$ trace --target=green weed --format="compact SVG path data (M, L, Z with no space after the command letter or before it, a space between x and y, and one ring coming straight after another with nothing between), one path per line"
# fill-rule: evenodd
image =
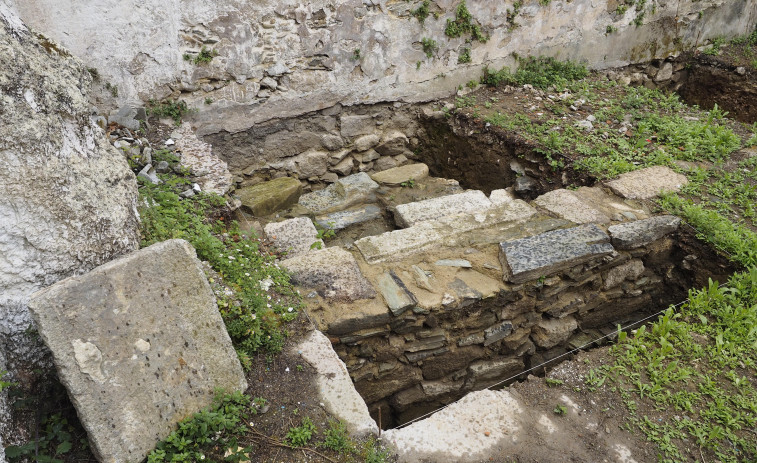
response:
M316 427L309 417L304 417L300 426L290 428L285 439L289 442L289 444L295 447L302 447L308 444L308 443L316 432Z
M148 105L148 112L149 114L159 118L167 117L173 119L176 125L180 125L183 116L191 111L185 101L181 100L165 100L163 101L149 100Z
M430 38L421 38L421 42L423 50L427 58L432 58L438 50L438 45L436 41Z

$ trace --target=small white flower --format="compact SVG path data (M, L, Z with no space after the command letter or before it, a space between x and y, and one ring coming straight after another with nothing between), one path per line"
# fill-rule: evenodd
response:
M246 271L245 276L250 277L250 273L247 273Z
M268 308L271 308L271 304L269 302L267 305Z
M252 320L255 320L256 318L256 314L252 314L251 317Z
M232 256L228 256L228 259L230 260L234 260L236 259Z
M268 300L271 300L272 298L269 294L267 297Z
M293 309L292 307L288 307L287 311L290 312L294 311L293 310Z

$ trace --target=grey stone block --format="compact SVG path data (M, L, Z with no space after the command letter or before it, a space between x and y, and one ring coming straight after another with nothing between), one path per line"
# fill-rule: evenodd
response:
M67 389L89 438L94 454L103 462L141 462L158 441L168 436L179 421L211 403L215 389L246 390L247 384L208 283L193 248L184 240L171 240L154 245L101 266L86 275L66 279L34 294L29 304L41 336L52 352L61 381Z
M333 213L316 217L316 222L325 229L340 230L350 226L376 219L381 218L381 210L377 205L369 204L348 209L343 211L333 212Z
M654 166L630 172L620 175L617 179L607 182L606 185L616 194L624 198L631 199L650 199L656 197L664 191L673 192L679 191L681 187L688 183L686 176L677 173L668 167L664 166Z
M485 330L485 339L484 346L490 345L508 336L512 332L513 328L512 323L508 321L503 321Z
M597 226L592 224L567 229L555 230L526 238L500 243L500 260L505 271L505 280L515 283L523 283L527 281L550 275L556 272L611 253L614 249L610 243L610 237Z
M395 316L399 316L407 309L417 305L417 300L414 295L410 292L400 278L392 271L380 275L377 281L378 287L387 305Z
M563 218L578 224L589 223L605 223L610 222L610 218L605 214L592 206L571 191L563 189L557 189L540 196L534 200L534 203Z
M434 198L421 201L399 205L395 208L397 212L396 216L398 224L403 227L408 227L423 221L464 213L472 213L485 210L492 206L491 202L484 193L478 190L470 190L462 193Z
M264 229L266 235L273 243L279 251L286 252L288 258L296 257L307 253L313 249L313 244L318 243L321 247L325 247L324 243L318 236L318 232L310 219L306 217L299 217L279 222L273 222L266 225Z
M357 173L344 178L330 185L325 189L303 195L299 200L299 204L316 214L326 214L342 210L354 205L372 202L375 200L375 192L379 186L365 173Z
M610 226L608 230L612 239L612 243L617 249L625 250L637 248L646 245L659 239L677 230L680 224L681 220L677 217L670 215L649 218L633 222Z

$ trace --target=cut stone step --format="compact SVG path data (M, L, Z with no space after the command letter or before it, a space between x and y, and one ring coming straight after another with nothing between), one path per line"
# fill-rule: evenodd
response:
M318 243L321 248L325 247L324 243L318 236L318 232L310 219L306 217L300 217L279 222L275 222L267 224L264 229L266 235L273 243L279 251L287 253L287 258L297 257L310 251L314 248L313 244Z
M617 248L622 250L633 249L646 245L663 237L664 236L677 230L681 222L680 218L670 215L664 215L629 223L610 226L608 230L612 238L612 242Z
M596 225L591 224L572 228L551 231L526 238L500 243L500 260L503 267L505 280L517 284L549 275L595 258L604 256L614 251L613 247L610 243L610 237Z
M380 186L366 174L361 172L341 179L324 189L303 195L299 198L299 204L317 215L327 214L333 212L340 211L354 205L375 202L375 192Z
M469 213L482 212L491 207L492 203L482 191L476 190L471 190L462 193L438 197L416 202L399 205L396 208L396 220L399 226L404 227L409 227L424 221L464 213Z
M411 164L386 170L371 176L372 179L378 183L390 186L397 186L410 180L418 181L428 177L429 173L428 165L421 163L416 164Z
M536 210L522 200L516 200L510 203L492 207L478 214L460 214L422 222L408 228L393 231L376 236L366 237L354 242L368 263L375 263L390 260L400 260L412 254L436 247L466 245L471 245L471 235L475 235L475 241L479 243L493 243L502 241L503 236L522 237L530 234L529 228L521 225L522 223L536 214Z

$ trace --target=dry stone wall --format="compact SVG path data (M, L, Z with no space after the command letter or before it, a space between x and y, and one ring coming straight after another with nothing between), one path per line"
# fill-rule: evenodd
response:
M488 195L476 190L452 192L390 208L397 228L360 238L322 249L308 249L302 244L318 242L309 218L301 217L268 224L269 237L280 250L290 250L292 256L280 262L306 296L309 315L329 337L374 416L382 413L381 422L386 425L406 420L478 390L512 378L530 368L545 365L573 349L592 346L598 339L616 332L618 324L626 324L683 299L696 277L715 275L718 265L708 260L705 272L694 268L699 253L680 228L680 219L672 216L654 216L639 198L648 199L664 191L677 191L687 180L667 167L653 167L623 175L601 186L554 190L528 202L515 198L512 189L491 191ZM300 196L299 207L303 214L325 221L319 214L338 211L363 211L380 200L404 194L400 181L418 173L417 187L428 192L437 179L421 176L429 171L425 165L412 164L370 176L362 173L343 178L329 188ZM353 213L353 226L376 219Z

